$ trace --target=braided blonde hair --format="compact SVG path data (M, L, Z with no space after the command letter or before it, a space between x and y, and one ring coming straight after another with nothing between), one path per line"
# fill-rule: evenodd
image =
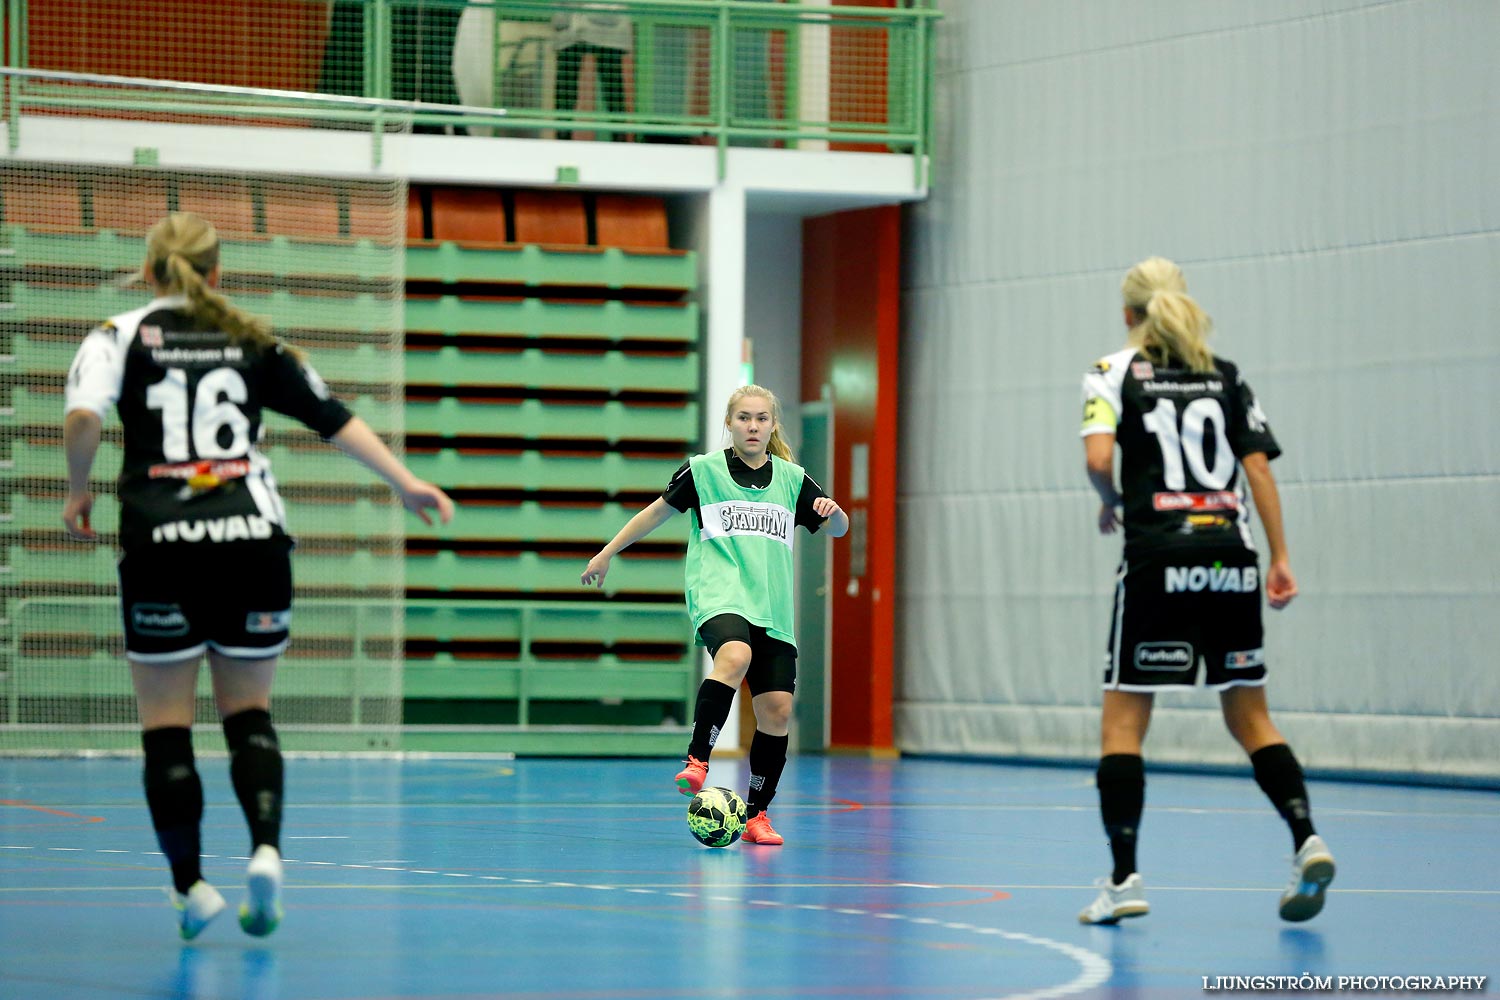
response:
M244 312L231 304L227 298L210 287L206 279L219 263L220 244L216 230L208 220L193 213L175 212L158 221L148 233L144 273L167 293L185 295L188 300L188 312L204 326L225 332L232 343L251 346L264 350L273 349L281 343L265 319ZM286 350L301 362L303 355L299 350L286 346Z

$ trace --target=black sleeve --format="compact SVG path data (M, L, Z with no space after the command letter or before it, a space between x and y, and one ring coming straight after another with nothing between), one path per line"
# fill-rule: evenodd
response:
M700 502L694 479L690 472L690 462L684 462L675 473L662 495L664 500L677 511L686 512L698 507Z
M345 405L331 394L324 382L310 366L300 362L279 345L264 354L263 400L267 408L295 419L325 438L330 438L345 426L353 415Z
M804 527L810 532L817 532L826 519L814 510L813 505L815 500L826 495L818 484L808 475L804 474L804 478L798 496L795 523Z
M1226 416L1228 425L1227 433L1232 450L1237 458L1258 452L1266 454L1268 460L1273 460L1281 454L1281 450L1250 387L1236 368L1232 373L1233 384L1230 390L1230 411Z

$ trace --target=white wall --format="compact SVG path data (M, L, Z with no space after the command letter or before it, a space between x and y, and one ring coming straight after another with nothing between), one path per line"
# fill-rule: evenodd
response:
M1194 294L1217 320L1216 350L1242 364L1287 452L1277 464L1303 596L1286 613L1268 613L1269 693L1277 720L1309 767L1500 775L1500 445L1496 441L1500 290L1500 4L1482 0L1424 3L1365 0L1262 0L1256 3L943 0L932 200L910 212L902 395L901 606L898 743L909 750L1088 758L1096 754L1098 689L1117 541L1097 538L1077 439L1079 375L1093 359L1122 344L1117 285L1131 262L1155 253L1179 260ZM1241 761L1208 694L1160 697L1147 755L1185 761Z

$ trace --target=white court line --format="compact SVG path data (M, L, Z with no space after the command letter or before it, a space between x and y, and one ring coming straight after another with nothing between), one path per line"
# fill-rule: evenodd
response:
M1054 951L1077 964L1079 973L1066 983L1006 996L1003 1000L1048 1000L1079 994L1107 982L1114 969L1105 957L1081 947L1032 934L889 911L806 903L800 904L722 894L726 889L760 893L768 889L877 889L946 890L1087 891L1092 885L1066 884L1002 884L990 885L926 883L777 882L758 881L708 887L720 894L680 891L681 883L622 886L586 884L367 864L287 859L289 863L368 870L372 868L406 874L439 875L454 879L477 879L491 882L489 888L574 889L621 892L688 900L721 902L770 908L779 907L931 927L1011 941ZM1332 891L1344 895L1500 896L1500 889L1383 888L1340 888ZM1268 893L1281 891L1279 887L1167 886L1153 884L1152 892ZM439 888L453 882L420 884L352 886L348 885L298 886L294 883L290 889L365 890L382 891ZM102 891L141 892L141 886L119 886L27 888L0 885L0 893ZM31 845L0 845L0 849L86 852L78 848L41 848ZM160 852L135 852L144 858L161 857ZM132 853L113 849L96 849L95 853Z

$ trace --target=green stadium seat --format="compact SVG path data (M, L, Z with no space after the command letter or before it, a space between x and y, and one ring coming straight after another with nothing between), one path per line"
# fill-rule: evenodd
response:
M512 352L463 351L456 347L444 347L434 351L408 349L406 357L407 385L457 387L469 386L607 390L613 392L642 391L690 394L697 391L700 375L697 355L652 355L610 351L597 354L564 354L535 348Z
M439 297L409 297L406 306L407 331L559 338L575 337L656 340L684 345L695 344L699 337L699 311L696 304L636 304L619 301L568 301L533 298L481 299L447 295Z
M602 403L573 403L552 400L484 401L448 397L433 401L410 401L405 406L406 432L410 435L492 435L509 437L586 439L615 442L621 439L682 442L685 450L699 437L698 408L694 402L675 405L631 405L613 400Z

